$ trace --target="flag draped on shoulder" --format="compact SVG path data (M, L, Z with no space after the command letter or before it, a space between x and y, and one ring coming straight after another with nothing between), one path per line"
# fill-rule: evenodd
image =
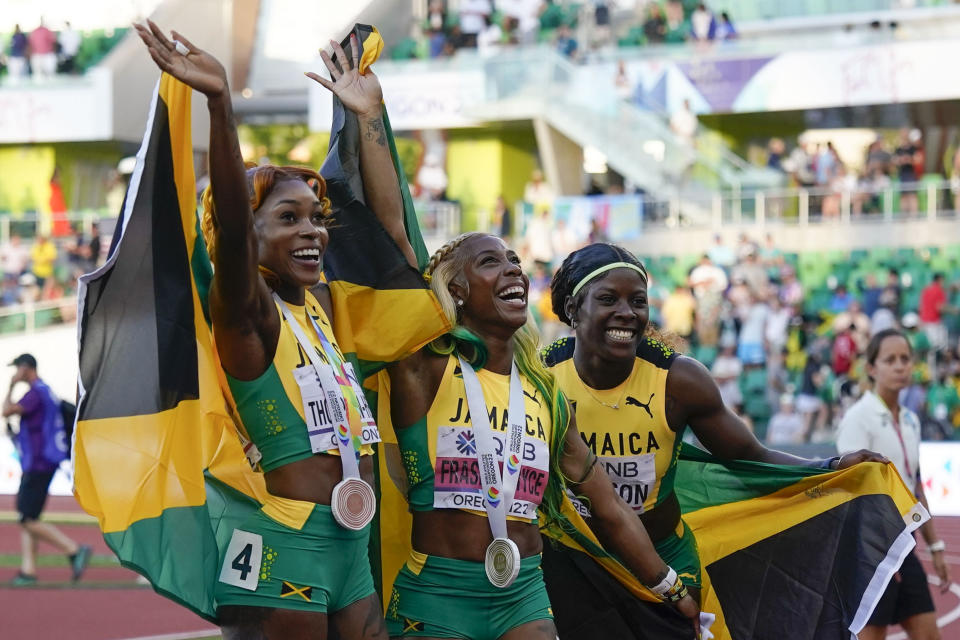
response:
M82 507L97 518L107 543L122 563L147 577L156 590L211 620L216 616L213 592L221 547L227 543L234 526L258 506L266 495L263 478L250 469L219 387L206 310L212 271L197 218L190 113L191 89L165 73L156 87L146 130L107 261L99 270L80 278L78 318L80 361L78 420L74 437L75 494Z
M702 610L717 615L711 630L717 640L746 640L756 638L809 638L845 640L863 628L891 578L914 545L913 532L930 517L907 489L892 465L862 464L840 472L742 461L721 461L694 447L683 444L674 485L684 518L697 538L702 569ZM569 515L573 531L559 531L556 526L546 532L575 553L589 555L638 598L650 600L653 596L612 556L605 552L571 506Z
M389 595L394 575L409 554L411 520L403 497L389 478L403 476L396 463L399 458L396 437L389 419L389 380L383 366L413 352L451 329L441 307L421 276L429 257L421 235L413 203L394 141L385 105L381 112L402 198L406 232L419 266L414 269L365 203L359 163L360 131L357 118L333 95L333 117L329 150L320 172L327 183L327 193L332 202L334 222L329 229L330 241L324 257L324 273L334 305L334 330L341 348L365 382L365 391L376 416L382 440L376 459L378 511L371 530L370 557L376 588ZM359 71L363 74L382 52L383 42L377 29L360 23L352 30L360 47ZM349 52L349 36L341 44Z

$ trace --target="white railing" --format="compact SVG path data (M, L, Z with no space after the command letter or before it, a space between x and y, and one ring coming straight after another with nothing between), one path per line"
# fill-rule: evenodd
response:
M5 213L0 215L0 243L6 243L10 238L12 234L25 238L33 238L43 235L50 235L57 231L56 226L56 221L51 218L50 214L39 215L35 213L14 214ZM70 225L72 232L61 237L70 237L80 233L88 237L92 234L93 223L101 223L101 234L109 235L115 223L115 216L105 217L96 212L71 212L63 215L63 219ZM108 225L111 229L103 229Z
M47 326L76 321L77 301L76 296L71 296L48 301L28 302L20 304L7 306L0 306L0 334L23 332L30 333Z

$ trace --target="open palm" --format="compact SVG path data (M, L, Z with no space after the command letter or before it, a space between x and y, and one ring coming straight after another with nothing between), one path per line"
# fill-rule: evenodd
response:
M358 71L359 49L356 36L351 34L351 51L352 55L349 59L338 42L331 41L334 53L343 70L338 68L326 51L321 50L320 54L331 76L330 80L311 72L304 74L334 93L349 110L359 114L379 113L382 96L382 90L378 79L372 71L362 74Z
M147 27L138 24L134 25L139 35L147 47L151 56L160 69L209 97L225 94L228 85L225 71L221 63L210 54L196 47L176 31L172 31L173 41L167 38L155 23L147 19ZM186 48L186 52L178 51L177 42Z

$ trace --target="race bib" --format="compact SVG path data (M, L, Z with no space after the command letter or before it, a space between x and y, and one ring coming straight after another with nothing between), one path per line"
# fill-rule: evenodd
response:
M257 534L235 529L225 555L219 578L220 582L252 591L257 590L262 559L262 537Z
M442 426L438 428L434 485L434 509L446 508L485 511L485 502L477 457L473 430L469 427ZM543 441L528 437L523 443L522 464L518 465L520 475L513 501L507 511L507 515L526 520L536 519L536 511L543 498L549 476L549 450ZM498 459L502 459L505 434L494 431L495 454ZM512 466L508 460L506 473L514 473Z
M312 452L317 453L338 449L336 430L335 412L331 410L329 397L325 392L313 366L302 366L294 369L293 374L300 389L305 419ZM361 444L368 445L381 441L379 431L366 400L361 391L358 395L358 411L362 419ZM349 376L355 376L353 368L349 363L345 363ZM346 411L346 402L341 392L339 396ZM329 370L331 365L321 365ZM355 389L359 389L359 385L355 385Z
M615 491L626 504L639 514L644 512L644 503L655 485L656 479L655 454L652 453L634 456L614 457L598 457L598 464L604 469L611 480ZM573 503L574 508L584 517L590 517L589 509L568 488L567 493Z

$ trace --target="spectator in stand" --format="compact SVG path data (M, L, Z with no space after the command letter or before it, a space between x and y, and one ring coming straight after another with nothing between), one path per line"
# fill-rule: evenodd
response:
M880 288L875 274L871 273L865 277L862 287L861 293L863 304L863 311L868 317L872 317L874 313L880 306L880 300L882 293L882 289Z
M891 164L892 157L885 144L884 140L878 135L868 148L865 164L865 172L869 174L876 172L885 175L889 173Z
M905 213L914 214L918 213L918 199L915 184L919 178L916 169L917 157L919 150L910 131L905 128L900 131L900 144L894 152L893 161L897 169L900 185L900 210Z
M716 31L715 36L717 40L728 40L737 39L738 35L727 11L722 11L720 15L720 20L716 27Z
M54 267L58 254L57 248L47 235L42 235L38 237L31 250L31 272L35 278L37 286L42 290L46 286L48 282L52 285L52 278L54 274Z
M880 296L879 302L881 306L888 308L894 314L895 318L899 316L902 296L899 271L892 268L888 270L887 281Z
M426 28L428 35L428 53L430 58L436 58L443 55L444 47L447 42L446 23L447 18L443 0L432 0L428 8L426 24Z
M64 29L59 32L58 37L58 42L60 50L60 58L59 71L62 73L71 74L76 71L75 65L77 56L81 45L81 37L80 33L73 29L69 21L65 21Z
M539 19L540 14L543 9L543 2L539 0L503 0L498 4L504 16L514 19L517 25L516 32L518 44L526 45L535 43L540 24Z
M576 58L578 51L578 44L573 35L571 28L566 24L561 24L556 31L556 47L558 52L568 58Z
M804 293L803 286L796 277L795 268L789 265L784 265L781 269L781 274L780 299L783 304L790 308L799 310L803 303L804 297Z
M0 248L0 267L4 274L14 275L18 277L28 270L30 258L30 250L23 244L20 236L14 233Z
M828 308L829 312L833 314L838 314L848 309L851 303L854 299L847 289L845 285L841 284L836 287L836 288L831 297Z
M696 316L696 330L699 342L703 346L716 346L719 336L719 318L723 300L722 296L728 285L728 279L723 269L713 263L708 255L703 255L697 266L692 269L689 276L689 285L693 292L697 303Z
M739 334L737 352L738 356L744 365L764 365L766 361L765 340L765 332L770 313L770 308L764 299L758 297L753 299L743 323Z
M956 431L954 427L954 419L960 406L960 398L956 385L946 378L946 371L938 371L927 392L926 401L927 412L930 418L937 423L940 431L946 438L954 439Z
M750 291L751 295L755 298L762 298L766 296L769 290L770 281L766 268L759 262L756 247L751 245L740 263L735 266L732 270L733 277L739 277L745 282Z
M40 23L30 34L29 39L30 61L32 74L36 78L48 78L54 76L57 70L56 35L46 26L42 17Z
M855 326L851 324L839 332L834 339L832 350L832 369L835 375L839 377L848 375L855 359L858 353L858 349L854 334L856 330Z
M688 287L678 283L673 291L667 296L663 303L661 312L664 329L669 333L675 334L687 340L692 336L694 325L694 315L696 307L696 302Z
M711 11L709 11L704 3L700 3L690 16L691 32L691 39L700 42L711 41L715 38L716 26L715 19Z
M20 303L22 294L19 286L17 274L7 273L3 277L2 284L0 287L0 306L12 306Z
M794 397L788 393L780 395L779 409L771 418L767 426L766 439L767 444L771 446L801 444L806 440L806 430L807 426L803 418L795 409Z
M28 37L21 29L19 24L16 24L10 41L9 54L7 61L9 75L12 79L17 80L26 76L27 72Z
M682 108L674 112L671 117L669 122L671 130L682 142L691 147L695 146L695 142L698 125L698 120L696 115L692 111L689 99L684 98Z
M460 43L456 46L474 49L477 45L477 38L486 26L486 19L492 14L492 8L489 0L460 0L459 9Z
M725 270L732 268L736 262L736 255L732 248L724 244L723 238L721 234L714 234L714 242L707 253L711 262Z
M931 349L931 343L926 333L920 330L920 319L918 314L914 312L907 312L901 320L901 325L904 333L918 362L921 363L925 361Z
M821 390L826 381L826 376L819 358L816 353L809 353L803 371L801 389L796 402L797 409L804 418L805 429L808 433L813 429L823 428L827 418L828 409L821 396Z
M549 210L552 209L555 193L553 189L543 178L543 172L539 169L535 169L531 174L531 179L526 184L524 190L524 201L532 205L535 211Z
M552 221L549 209L541 209L528 223L525 235L525 243L529 257L534 262L535 266L539 265L543 268L549 280L552 263L554 258L553 247L551 239Z
M509 244L513 234L513 225L511 208L507 203L503 195L498 196L494 207L493 218L494 227L500 236Z
M567 220L562 218L556 220L551 235L551 240L554 256L565 257L577 249L580 245L576 236L573 231L569 226Z
M852 325L854 328L854 339L857 345L858 351L863 351L866 347L869 340L871 324L870 319L863 311L859 302L855 299L851 299L847 309L839 313L835 318L833 324L833 331L838 332Z
M504 39L504 33L500 26L488 15L484 17L485 23L485 28L477 35L477 48L479 53L483 56L487 56L492 55L499 51ZM506 18L507 22L512 19Z
M764 245L760 250L760 258L761 262L769 271L782 266L784 260L782 251L777 247L772 234L768 232L765 237Z
M735 353L736 345L736 340L725 340L721 352L717 357L711 368L711 374L716 381L723 403L735 413L740 414L742 410L743 398L740 386L740 378L743 368L742 363Z
M785 149L785 144L783 140L779 138L772 138L768 143L768 152L766 166L773 169L782 170L782 160L784 159Z
M611 26L611 0L593 0L594 6L594 23L595 31L592 46L603 46L609 43L612 35Z
M446 199L446 190L448 183L448 179L439 154L435 152L428 152L425 156L423 164L417 172L417 183L421 190L421 194L431 201L441 201Z
M643 31L647 44L660 44L664 42L667 30L667 23L661 11L660 5L656 2L653 2L648 5L648 14L643 26Z
M943 312L949 312L950 308L947 303L947 297L943 285L943 273L934 273L932 282L925 287L921 292L918 311L922 329L929 339L933 352L941 351L947 347L948 336L946 327L943 322Z

